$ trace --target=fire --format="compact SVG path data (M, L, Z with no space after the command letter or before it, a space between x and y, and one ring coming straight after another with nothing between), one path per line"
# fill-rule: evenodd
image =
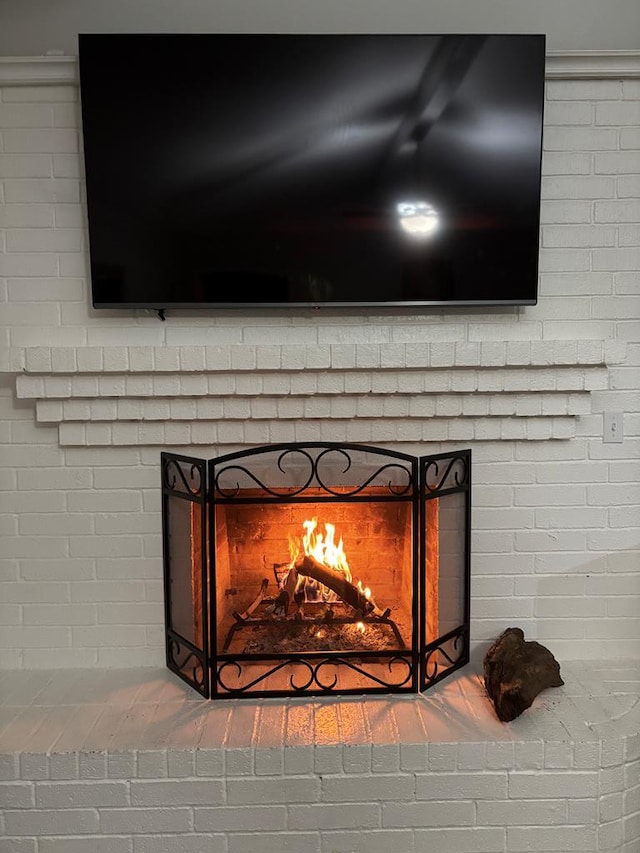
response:
M325 534L319 531L317 519L303 521L304 534L301 541L303 551L306 556L311 556L328 567L343 573L347 580L352 581L351 571L344 550L343 541L341 536L336 544L335 537L335 525L328 522L324 524ZM292 541L296 552L291 554L293 564L299 553L296 540L290 537L290 553Z
M369 587L363 587L363 586L360 580L358 580L357 586L360 592L364 595L367 600L370 600L371 596L371 591Z
M336 526L326 521L321 530L316 517L303 522L303 535L298 538L289 533L290 569L293 567L301 552L337 572L341 573L348 582L352 583L352 575L346 555L342 537L336 537ZM296 592L304 591L305 601L318 601L331 602L339 599L335 592L313 578L299 577ZM368 601L371 596L371 590L358 581L357 588ZM362 634L366 630L364 623L358 623L357 628Z

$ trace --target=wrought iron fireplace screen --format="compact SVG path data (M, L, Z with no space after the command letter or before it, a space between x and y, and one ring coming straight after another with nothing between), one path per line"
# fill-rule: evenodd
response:
M304 443L265 446L208 460L162 452L163 537L167 666L206 698L422 692L469 660L469 610L471 450L418 457L371 446L350 444Z

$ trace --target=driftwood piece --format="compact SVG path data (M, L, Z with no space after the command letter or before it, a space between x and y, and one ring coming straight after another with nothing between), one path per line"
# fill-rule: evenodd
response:
M337 594L342 601L354 608L358 612L368 616L375 608L372 602L353 584L342 574L321 563L309 554L296 561L295 568L299 574L310 577L327 587Z
M498 718L505 722L513 720L529 707L540 692L550 687L561 687L564 683L560 675L560 667L552 654L547 648L535 641L525 641L523 631L519 628L508 628L496 639L484 657L484 681L486 690L494 705Z

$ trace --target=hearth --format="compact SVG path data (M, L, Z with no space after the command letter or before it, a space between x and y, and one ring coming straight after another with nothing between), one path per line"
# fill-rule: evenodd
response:
M469 658L469 609L471 450L418 457L366 445L319 443L269 445L208 460L162 452L163 530L167 666L206 698L221 698L411 692L423 691L465 664Z

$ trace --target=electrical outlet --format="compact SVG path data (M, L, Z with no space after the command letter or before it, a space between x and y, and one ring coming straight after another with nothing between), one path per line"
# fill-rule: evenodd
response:
M605 412L603 416L603 443L621 443L623 440L623 412Z

